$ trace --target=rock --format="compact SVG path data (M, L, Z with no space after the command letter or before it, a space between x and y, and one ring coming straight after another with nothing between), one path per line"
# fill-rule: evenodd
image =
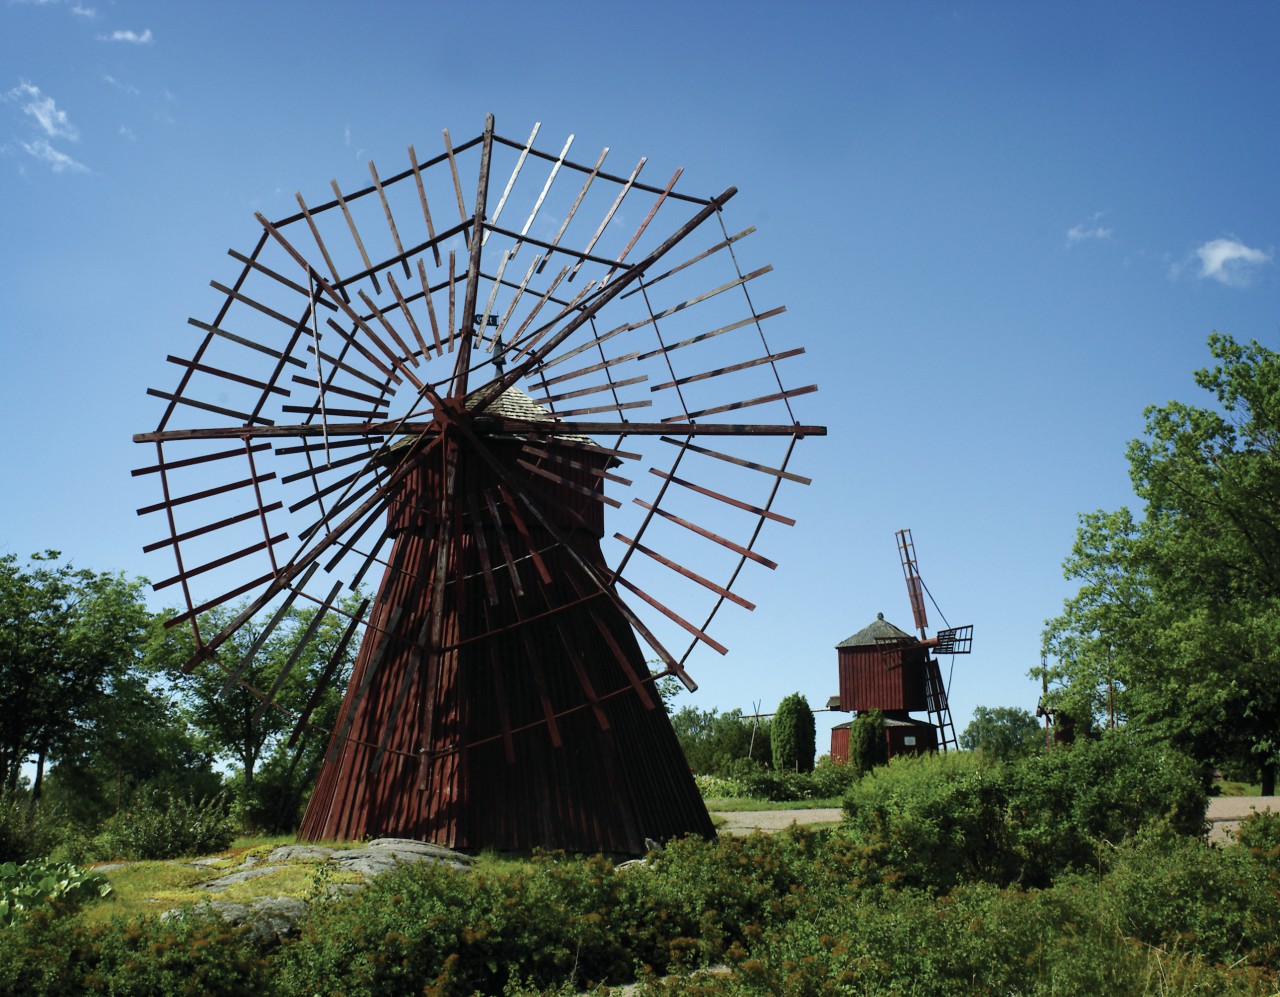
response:
M437 862L444 863L455 869L465 869L472 861L471 857L440 846L408 839L384 838L372 841L362 848L335 851L330 858L331 863L341 868L364 876L373 877L391 870L402 864L422 862Z
M268 855L266 861L271 864L276 864L291 861L324 861L334 854L335 849L323 846L305 845L287 845L278 847Z
M286 867L281 865L268 865L244 868L201 884L202 889L212 892L219 892L235 885L279 871Z
M248 925L248 938L260 945L271 945L299 934L301 923L309 912L306 903L294 898L276 897L260 899L249 904L220 901L210 901L192 910L198 914L215 915L232 926ZM161 916L162 921L185 916L186 909L166 911Z

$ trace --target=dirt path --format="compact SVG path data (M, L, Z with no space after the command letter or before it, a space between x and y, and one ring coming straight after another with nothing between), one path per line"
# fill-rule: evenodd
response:
M719 830L724 833L743 835L759 830L769 832L781 830L796 822L802 826L838 822L843 814L839 808L805 809L728 812L712 810L712 814L723 821ZM1280 813L1280 796L1264 797L1211 797L1206 815L1210 823L1210 840L1217 842L1227 841L1229 833L1253 810Z
M799 809L727 812L711 810L713 816L724 821L718 828L723 833L746 835L758 830L769 832L781 830L795 823L805 826L815 824L838 822L843 812L838 808L819 808L815 809Z
M1242 820L1253 811L1269 811L1280 814L1280 796L1239 796L1237 797L1212 797L1209 802L1206 815L1210 823L1210 841L1221 842L1227 840L1228 833L1236 828Z

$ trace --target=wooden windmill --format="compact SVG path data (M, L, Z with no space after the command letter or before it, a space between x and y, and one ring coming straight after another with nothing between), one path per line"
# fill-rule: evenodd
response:
M772 350L764 326L784 308L757 309L750 289L770 268L744 268L737 259L752 228L731 234L722 221L733 187L710 199L676 191L681 170L655 186L638 179L646 160L620 175L568 156L573 139L549 149L496 135L491 117L482 134L422 161L411 145L406 168L388 176L369 163L372 184L310 205L274 222L259 214L260 236L231 283L212 283L220 298L211 320L189 320L200 334L189 357L168 357L179 371L176 389L149 391L165 403L157 430L134 438L155 448L155 461L134 473L158 478L161 500L138 511L163 517L166 534L150 547L174 551L178 571L156 587L176 586L185 604L169 623L194 628L197 664L211 659L244 685L245 662L228 657L229 639L248 624L268 632L295 601L340 613L339 593L381 573L376 595L355 614L325 676L331 680L348 645L360 647L301 832L308 839L394 834L461 848L642 851L646 839L713 831L654 686L666 674L695 689L685 663L698 649L727 650L707 631L723 604L754 608L731 588L748 566L775 567L756 547L764 528L793 523L773 508L780 486L809 480L788 469L797 440L826 431L795 419L791 401L817 386L784 387L781 366L804 349ZM201 614L221 605L236 606L232 621L210 633ZM296 720L294 739L310 724L310 705ZM500 196L491 195L490 178L506 176Z
M947 687L936 655L971 653L973 626L942 629L932 638L927 636L928 624L924 601L927 590L919 573L910 529L895 534L918 638L885 621L883 614L862 630L837 645L840 692L831 702L838 709L859 712L875 709L884 713L891 755L952 748L957 742L949 708ZM848 757L848 724L833 728L832 757ZM909 714L924 711L930 716L928 724L914 719Z

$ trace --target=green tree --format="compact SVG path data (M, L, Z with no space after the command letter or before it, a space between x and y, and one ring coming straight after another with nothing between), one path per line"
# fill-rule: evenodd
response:
M1044 743L1044 736L1038 721L1029 711L1015 707L990 707L977 706L973 718L959 737L959 746L965 750L980 750L993 757L1004 760L1032 752Z
M219 648L216 660L203 660L186 676L181 669L195 655L192 632L177 628L156 634L149 647L150 658L168 674L182 698L184 711L191 724L206 738L218 756L233 765L235 785L243 805L250 809L292 813L321 765L326 728L332 727L355 653L355 642L350 643L330 680L323 684L320 700L296 745L288 745L288 738L339 647L352 614L360 609L360 596L353 596L318 620L319 608L290 608L268 635L251 625L241 628ZM201 633L215 633L239 611L235 607L212 611L201 618ZM261 799L255 786L259 765L272 758L271 799ZM291 795L292 800L280 800L281 794Z
M878 709L860 712L850 724L849 763L856 779L860 778L874 768L888 762L888 745L883 715Z
M1129 443L1128 458L1135 496L1144 504L1140 517L1126 509L1082 515L1074 546L1064 565L1067 577L1081 582L1080 592L1065 603L1063 614L1047 622L1044 644L1057 661L1046 673L1055 684L1054 703L1079 722L1101 714L1109 686L1114 685L1118 715L1148 735L1177 744L1205 764L1250 761L1259 771L1265 792L1273 794L1280 733L1280 511L1280 354L1215 333L1208 340L1216 366L1195 373L1196 384L1213 395L1217 405L1202 408L1178 402L1147 408L1145 437Z
M728 775L735 760L749 760L768 766L770 757L770 724L751 718L744 718L740 709L720 713L716 710L700 711L691 706L685 706L672 715L672 725L690 768L698 774Z
M46 763L70 752L102 715L103 701L139 661L139 648L151 617L140 594L144 581L125 579L122 574L100 573L57 562L61 554L48 550L23 567L14 555L0 556L0 783L11 792L17 785L23 764L34 758L33 800L41 791Z
M222 779L213 766L213 756L185 720L174 697L141 668L136 667L112 682L110 692L95 703L92 723L83 726L59 756L46 781L45 798L75 820L92 825L129 803L142 786L191 801L212 797L222 788Z
M816 736L814 716L805 697L797 692L785 697L780 703L772 724L772 748L774 768L779 771L809 772L813 770L816 752Z

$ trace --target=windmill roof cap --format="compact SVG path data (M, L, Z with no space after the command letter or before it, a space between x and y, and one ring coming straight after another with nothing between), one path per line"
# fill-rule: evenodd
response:
M535 420L550 420L555 417L544 407L520 389L513 386L507 388L485 407L484 414L505 418ZM585 443L592 443L589 437L566 433L556 435L555 439ZM475 399L468 399L466 406L469 410L474 407Z
M837 648L875 646L880 639L914 639L911 635L885 620L881 612L874 621L853 635L836 645Z

